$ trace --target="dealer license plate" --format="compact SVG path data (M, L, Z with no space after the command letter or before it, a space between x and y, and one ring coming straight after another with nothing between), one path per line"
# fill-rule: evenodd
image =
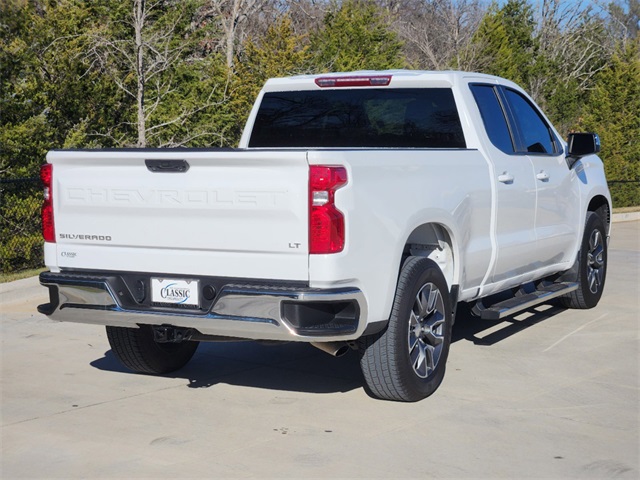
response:
M180 305L199 306L199 282L195 280L165 279L157 278L151 278L152 294L152 302L170 305Z

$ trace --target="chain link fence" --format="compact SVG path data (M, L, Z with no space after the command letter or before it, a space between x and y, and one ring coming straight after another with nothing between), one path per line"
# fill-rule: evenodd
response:
M18 272L23 270L39 268L43 266L43 242L40 225L40 210L42 202L42 187L40 179L36 178L0 179L0 271L4 274ZM614 180L608 182L612 194L614 207L625 205L640 205L640 181L618 181Z
M18 272L24 270L43 267L43 242L40 225L40 208L43 200L42 185L39 178L32 178L0 179L0 271L5 274Z

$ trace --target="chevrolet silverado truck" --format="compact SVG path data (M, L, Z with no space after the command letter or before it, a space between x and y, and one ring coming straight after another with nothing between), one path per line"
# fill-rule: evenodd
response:
M465 301L480 319L496 320L555 298L572 308L594 308L602 294L606 276L611 204L596 133L573 133L566 144L534 102L518 85L501 78L476 73L405 71L401 70L297 76L268 80L257 98L237 149L134 149L50 151L41 172L45 193L42 214L45 262L49 270L39 276L51 299L38 310L54 320L105 325L111 348L122 363L136 373L161 374L181 368L193 357L199 342L244 340L307 342L336 356L354 348L359 356L366 390L374 398L415 402L433 393L443 380L457 304Z

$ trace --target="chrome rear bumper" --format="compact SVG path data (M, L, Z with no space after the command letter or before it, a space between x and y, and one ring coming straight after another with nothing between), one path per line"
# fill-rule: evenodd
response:
M323 289L297 288L288 286L270 285L255 286L232 283L222 286L207 310L190 310L154 307L134 302L114 286L117 274L101 275L97 273L56 273L46 272L40 275L41 284L50 290L50 303L38 306L40 312L57 321L128 327L136 328L139 324L162 325L195 329L205 335L267 340L324 342L355 339L361 336L366 325L367 311L365 297L358 288Z

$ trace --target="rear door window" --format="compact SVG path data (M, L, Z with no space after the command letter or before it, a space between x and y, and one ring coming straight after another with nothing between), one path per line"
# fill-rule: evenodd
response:
M249 143L249 147L257 148L284 147L311 148L353 147L358 148L376 147L381 148L466 148L462 127L451 89L445 88L395 89L383 88L368 88L364 89L336 89L313 91L269 92L264 95L258 112Z

